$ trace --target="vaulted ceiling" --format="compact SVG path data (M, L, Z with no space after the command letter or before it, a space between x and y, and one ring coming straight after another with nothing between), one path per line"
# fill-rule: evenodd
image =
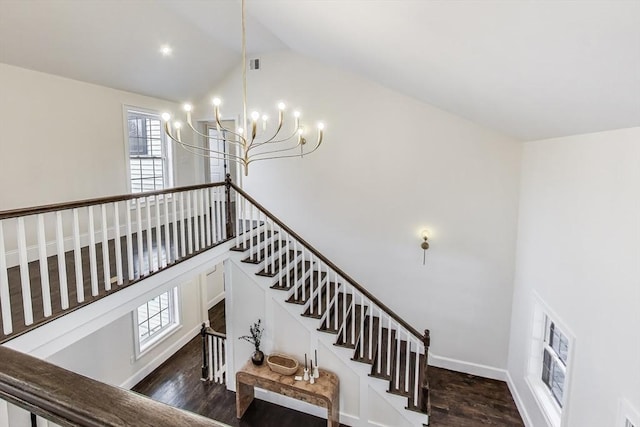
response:
M360 75L415 98L484 125L525 140L599 131L640 125L640 0L511 1L507 0L248 0L248 49L252 56L275 50L288 49ZM130 91L178 101L205 96L240 62L240 0L0 0L0 62ZM161 57L159 47L165 42L174 48L171 57Z

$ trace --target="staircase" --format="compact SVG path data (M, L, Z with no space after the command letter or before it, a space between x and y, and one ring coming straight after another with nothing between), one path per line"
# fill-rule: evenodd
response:
M234 245L230 250L241 254L238 258L244 265L257 265L252 270L262 285L282 294L280 300L294 308L304 318L316 320L318 333L329 335L334 346L349 349L351 362L365 366L371 381L383 383L387 393L406 398L404 409L423 415L419 422L428 426L430 403L427 375L427 357L430 340L429 331L420 334L367 291L239 188L234 187L236 198L235 202L237 219Z
M416 415L409 424L428 424L430 407L427 362L429 331L420 333L227 178L226 182L187 187L156 192L80 201L63 204L0 212L0 344L147 278L216 246L230 245L242 264L251 266L260 282L281 296L282 303L310 322L315 322L314 331L332 341L334 347L349 350L349 363L366 370L367 381L378 390L383 384L386 393L403 399L403 409ZM203 332L203 380L222 382L226 380L227 363L225 336L218 336L205 328Z

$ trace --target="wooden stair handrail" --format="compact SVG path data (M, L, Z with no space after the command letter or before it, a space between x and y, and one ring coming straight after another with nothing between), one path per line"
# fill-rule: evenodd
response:
M62 426L112 427L119 426L165 426L186 427L225 426L216 421L158 402L139 394L94 380L64 369L47 362L0 345L0 398L27 410Z
M149 192L126 194L122 195L80 200L79 201L67 202L24 208L10 210L0 211L0 220L31 215L40 214L83 207L123 201L137 199L144 197L164 195L194 190L224 186L226 182L218 182L216 183L211 183L172 188Z
M357 282L317 250L310 244L285 224L258 202L250 196L233 182L228 183L228 184L260 210L280 227L309 249L313 254L341 276L360 292L382 309L397 322L418 339L423 340L423 335L410 325Z

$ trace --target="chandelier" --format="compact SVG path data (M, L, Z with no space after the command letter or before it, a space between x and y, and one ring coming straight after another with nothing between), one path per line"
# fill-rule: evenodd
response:
M300 121L300 115L298 111L293 112L293 125L285 122L286 105L282 102L278 103L277 123L270 123L268 116L257 111L253 111L249 117L247 113L247 80L245 6L245 0L241 0L242 34L242 115L240 125L234 130L224 127L221 122L220 107L222 101L218 98L213 99L213 110L217 136L213 137L200 132L193 125L191 115L193 108L189 103L184 105L188 130L197 136L203 137L207 141L214 140L228 143L236 149L231 152L221 151L184 142L181 137L182 123L178 121L171 121L171 117L167 112L161 116L165 122L165 132L169 138L191 153L204 157L236 162L243 168L245 177L247 177L250 164L257 161L297 157L303 157L316 151L323 141L324 125L319 122L317 126L317 140L311 148L305 137L306 130Z

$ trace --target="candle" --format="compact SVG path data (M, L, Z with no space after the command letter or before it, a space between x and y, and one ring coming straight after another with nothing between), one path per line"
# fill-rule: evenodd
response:
M306 370L307 368L307 355L305 352L305 364L304 366Z
M317 348L315 351L315 365L318 366L318 362L317 358L318 360L317 353Z

